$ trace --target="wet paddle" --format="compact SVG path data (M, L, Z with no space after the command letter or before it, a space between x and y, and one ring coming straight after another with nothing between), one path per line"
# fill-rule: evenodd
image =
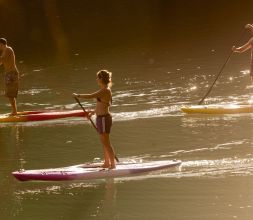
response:
M78 98L76 97L74 97L76 101L85 113L88 114L88 113L80 102ZM97 132L98 134L98 130L95 124L91 118L89 116L88 118L94 128ZM119 161L119 160L117 156L115 154L115 159L118 163Z
M223 70L230 59L231 55L232 57L233 52L231 49L230 52L225 62L221 68L214 81L205 95L199 102L198 104L201 105L206 98L208 96L216 82L220 76ZM245 33L246 29L245 28L241 35L239 39L237 40L235 45L239 45L238 44L241 40L243 37Z

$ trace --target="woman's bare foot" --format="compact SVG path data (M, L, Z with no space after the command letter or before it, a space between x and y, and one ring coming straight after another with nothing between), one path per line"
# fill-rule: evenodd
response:
M99 167L103 168L110 168L110 165L108 164L103 164L103 165Z
M107 168L111 169L115 169L116 168L115 164L111 165Z

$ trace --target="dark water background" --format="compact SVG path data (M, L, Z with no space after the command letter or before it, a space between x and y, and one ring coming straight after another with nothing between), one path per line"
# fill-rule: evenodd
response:
M36 1L0 0L0 35L7 38L10 46L14 47L18 67L22 76L18 104L19 110L44 109L75 109L79 108L71 96L72 92L91 92L96 90L95 73L101 69L107 69L113 72L113 105L111 109L114 121L111 137L119 158L124 161L179 159L183 161L182 168L139 177L109 180L50 183L36 182L22 183L17 181L11 176L11 172L20 168L31 169L66 166L91 161L102 156L102 150L96 134L88 122L81 119L70 119L36 123L0 124L0 219L38 220L73 219L202 219L232 219L249 220L253 213L253 198L252 183L253 163L252 154L253 140L252 136L253 124L252 114L203 116L199 115L185 115L180 110L181 105L196 104L202 98L226 59L232 47L243 31L244 25L253 21L253 3L249 1L172 1L168 0L112 1ZM206 103L236 103L245 104L252 100L253 93L248 74L250 62L250 54L233 55ZM9 111L7 100L2 96L0 104L0 110L3 114ZM83 102L88 109L94 107L95 102ZM240 42L246 42L251 35L248 31ZM0 89L4 83L0 80Z

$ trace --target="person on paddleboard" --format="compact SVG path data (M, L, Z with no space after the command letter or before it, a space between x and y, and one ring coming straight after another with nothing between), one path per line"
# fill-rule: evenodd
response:
M109 107L111 106L112 102L112 95L111 91L112 81L111 82L112 73L106 70L100 70L97 74L97 82L100 88L99 90L93 93L89 94L79 94L73 93L73 97L79 98L90 99L96 99L97 102L95 111L90 112L88 117L91 117L92 114L96 114L96 124L97 130L100 135L100 139L103 146L104 156L104 163L102 167L111 169L115 168L115 154L112 146L110 140L110 132L112 124L112 117L109 111Z
M253 36L249 41L240 47L236 47L234 46L232 47L232 51L236 53L242 53L250 49L251 49L251 59L250 76L252 84L253 82ZM253 26L252 24L248 24L244 27L247 29L249 29L252 33L253 35Z
M7 40L3 38L0 38L0 54L1 52L0 59L0 65L3 65L5 73L4 74L5 95L8 98L11 105L12 109L11 115L17 115L17 110L16 99L18 94L19 82L19 73L15 63L15 55L13 49L7 45Z

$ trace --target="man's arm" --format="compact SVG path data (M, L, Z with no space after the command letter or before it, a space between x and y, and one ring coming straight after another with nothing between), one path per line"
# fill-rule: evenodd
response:
M12 53L10 52L13 52L8 50L8 49L5 49L4 53L3 51L0 57L0 65L4 63L6 60Z
M246 51L252 47L252 42L253 38L251 39L245 44L243 46L235 48L237 47L233 46L232 48L232 51L238 53L242 53Z
M0 65L2 65L3 64L4 56L1 55L0 58Z

